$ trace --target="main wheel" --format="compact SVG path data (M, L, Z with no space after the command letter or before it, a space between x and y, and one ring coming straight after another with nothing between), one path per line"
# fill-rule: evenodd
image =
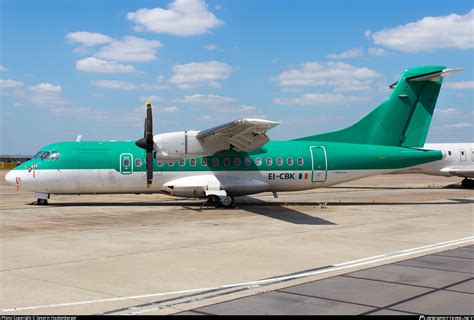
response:
M230 196L227 196L223 197L219 197L220 203L223 207L228 208L233 207L235 202L234 203L234 198Z
M474 180L473 180L466 178L462 181L461 185L463 189L464 188L474 188Z

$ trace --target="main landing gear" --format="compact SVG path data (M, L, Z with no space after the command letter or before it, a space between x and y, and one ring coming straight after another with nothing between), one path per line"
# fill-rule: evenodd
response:
M462 188L469 189L473 189L474 187L474 180L466 178L461 182L461 184Z
M234 197L230 196L224 196L210 195L205 202L201 205L201 209L205 206L210 206L228 208L233 208L235 205Z

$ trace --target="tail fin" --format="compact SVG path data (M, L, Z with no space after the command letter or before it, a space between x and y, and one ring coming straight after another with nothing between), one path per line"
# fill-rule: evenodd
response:
M393 90L389 98L360 121L349 127L338 131L295 139L302 141L327 141L394 146L420 147L424 145L442 82L445 75L461 71L456 69L450 70L443 66L421 66L404 71L399 81L390 86Z

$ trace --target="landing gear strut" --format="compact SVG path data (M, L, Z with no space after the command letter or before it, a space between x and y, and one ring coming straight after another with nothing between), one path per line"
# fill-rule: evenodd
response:
M474 180L466 178L461 182L461 184L462 188L469 189L470 189L474 188Z

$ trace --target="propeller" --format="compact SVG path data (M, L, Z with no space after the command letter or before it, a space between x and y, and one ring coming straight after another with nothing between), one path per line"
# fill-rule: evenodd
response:
M152 114L151 103L148 99L146 102L146 116L144 126L144 137L136 141L135 144L142 149L146 150L146 161L147 183L147 189L151 186L153 178L153 153L154 149L153 132L153 125Z

